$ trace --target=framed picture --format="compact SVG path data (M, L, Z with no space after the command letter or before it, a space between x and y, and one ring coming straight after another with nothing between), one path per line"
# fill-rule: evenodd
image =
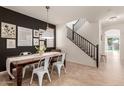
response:
M14 39L7 39L7 49L12 48L16 48L16 40Z
M46 46L46 40L40 40L40 46Z
M43 40L42 35L39 35L39 40Z
M45 32L45 30L41 29L39 29L39 34L41 34Z
M34 38L33 41L34 46L38 46L39 44L39 39L38 38Z
M16 38L16 25L11 24L2 22L1 25L1 38Z
M32 46L32 29L22 27L18 27L18 46Z
M34 37L39 37L39 30L34 30Z

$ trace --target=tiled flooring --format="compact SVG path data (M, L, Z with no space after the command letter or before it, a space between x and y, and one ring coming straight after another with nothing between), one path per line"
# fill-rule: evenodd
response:
M94 67L91 67L78 64L74 63L67 62L67 73L64 73L64 70L62 70L62 73L60 78L59 79L55 70L51 76L52 82L50 83L46 76L44 77L43 84L45 86L82 86L87 85L85 86L94 85L124 85L124 64L122 64L119 60L119 58L117 54L115 53L116 54L109 53L107 58L107 62L100 62L100 67L98 69ZM0 85L4 86L8 85L11 86L16 85L16 80L15 80L10 81L6 72L0 74ZM31 75L31 71L28 71L25 78L23 80L23 84L21 85L28 86L29 84L29 83ZM34 78L32 86L38 85L37 75L36 77L35 75L35 80Z

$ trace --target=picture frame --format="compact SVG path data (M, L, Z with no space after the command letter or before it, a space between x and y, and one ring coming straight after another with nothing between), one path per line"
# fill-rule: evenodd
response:
M44 29L39 29L39 34L42 35L42 33L46 32L45 31Z
M18 46L32 46L32 29L18 26Z
M39 30L35 30L33 31L34 33L34 37L39 37Z
M39 46L39 39L37 38L33 38L33 45L35 46Z
M39 40L43 40L41 33L39 36Z
M1 38L16 38L16 25L8 23L2 22L1 23Z
M16 47L16 40L14 39L6 39L7 41L6 40L7 44L6 45L7 49L17 48Z
M40 40L40 44L38 45L42 46L46 46L46 40Z

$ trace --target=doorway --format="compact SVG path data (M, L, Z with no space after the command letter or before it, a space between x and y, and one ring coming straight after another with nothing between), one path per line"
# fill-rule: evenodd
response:
M105 32L105 52L120 52L120 30L114 29L112 29Z
M116 63L114 62L118 63L116 62L120 63L120 30L118 29L112 29L105 31L105 34L104 32L105 39L104 49L106 49L104 51L106 55L107 59L107 63L108 62Z

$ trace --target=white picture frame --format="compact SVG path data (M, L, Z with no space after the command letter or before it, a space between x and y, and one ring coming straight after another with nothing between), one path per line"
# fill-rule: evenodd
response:
M3 22L1 22L1 38L16 38L16 25Z
M33 32L34 36L35 37L39 37L39 30L33 30L34 34Z
M39 40L43 40L42 37L42 35L39 35Z
M7 42L6 46L7 48L8 49L16 48L16 40L14 39L7 39L6 43Z
M39 39L38 38L34 38L33 41L33 45L35 46L39 46Z
M32 29L18 26L18 46L32 46Z
M40 40L40 46L45 46L45 40Z

